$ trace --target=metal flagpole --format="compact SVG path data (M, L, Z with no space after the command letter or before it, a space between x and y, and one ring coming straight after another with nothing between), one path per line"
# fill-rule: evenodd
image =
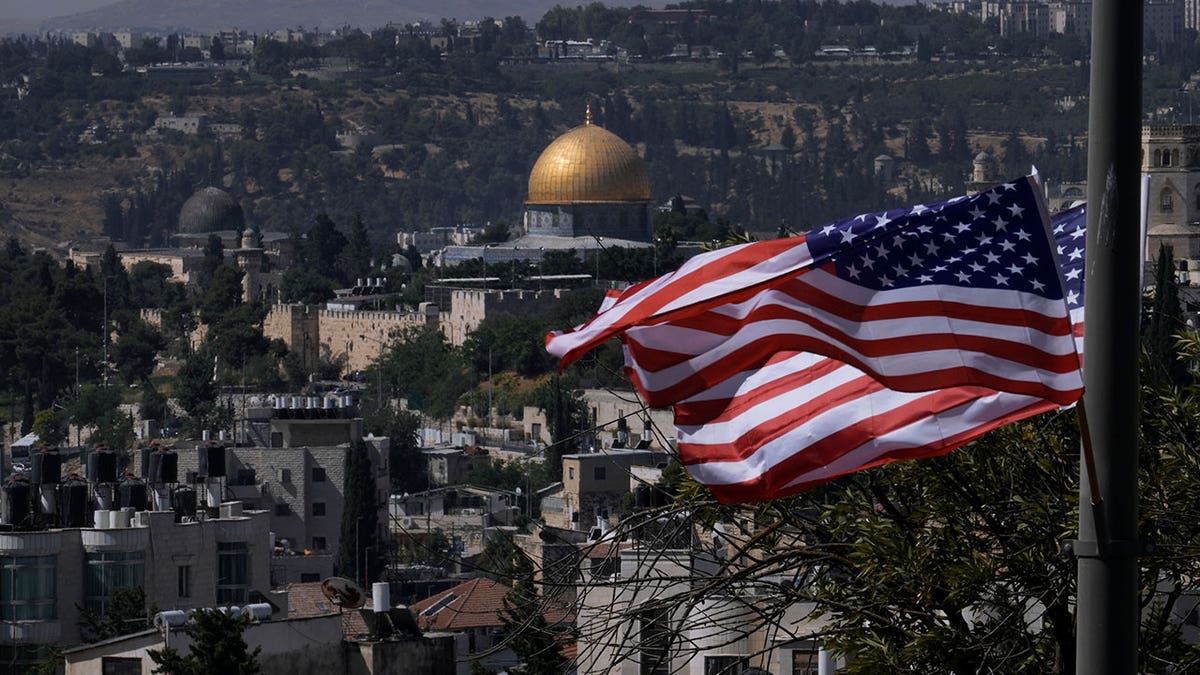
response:
M1140 144L1142 89L1143 0L1096 0L1093 4L1089 120L1086 303L1087 328L1084 366L1085 398L1095 455L1095 476L1081 461L1079 538L1071 547L1078 560L1076 672L1093 675L1137 673L1138 601L1137 556L1139 552L1137 525L1138 493L1138 314L1142 263L1139 238ZM1096 496L1090 484L1097 485L1101 493Z

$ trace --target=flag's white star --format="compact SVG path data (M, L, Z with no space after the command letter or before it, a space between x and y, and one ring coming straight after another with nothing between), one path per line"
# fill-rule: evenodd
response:
M985 258L989 264L994 264L999 262L1000 258L997 254L990 252L984 254Z
M1044 290L1045 285L1037 279L1033 279L1031 282L1032 287L1039 292Z
M1022 268L1018 265L1014 263L1009 265L1007 269L1008 269L1011 275L1015 276L1021 274Z
M1073 239L1077 239L1084 236L1086 233L1085 229L1081 228L1077 229L1070 234Z
M910 264L914 267L920 266L923 260L919 254L913 253L908 257Z
M1064 277L1068 280L1074 280L1078 279L1081 272L1081 270L1077 268L1066 271Z
M877 218L874 226L877 228L881 228L893 221L885 214L879 214Z
M955 275L960 283L967 283L970 279L970 275L962 271L958 271Z
M850 227L846 229L838 231L842 238L842 243L849 244L857 236Z
M1000 186L1006 191L1015 190L1016 186L1015 183L1005 183Z
M982 209L981 209L977 203L972 209L967 212L973 219L977 220L982 218L987 213Z
M861 270L857 268L858 267L852 264L846 268L847 274L852 278L856 279L860 278Z
M933 277L927 274L923 274L918 277L918 281L921 283L930 283Z
M948 268L944 265L937 265L932 268L932 271L936 273L939 272L943 272L947 270Z
M1014 242L1006 241L1001 241L1000 245L1002 249L1007 252L1010 252L1014 250L1016 245Z
M1012 206L1007 207L1010 212L1014 218L1018 217L1022 214L1025 209L1018 204L1014 203Z
M861 257L861 264L867 269L873 269L874 261L871 257L869 253L868 253Z
M911 212L911 216L918 216L930 210L925 205L919 204L912 207Z
M1069 260L1073 260L1082 259L1083 253L1082 249L1077 248L1072 251L1069 255Z
M993 279L997 285L1008 285L1009 277L1002 274L997 273L992 276L992 280Z
M1015 233L1019 240L1023 241L1027 241L1030 237L1030 233L1025 232L1023 229L1018 229Z
M968 231L971 229L971 225L966 222L962 222L955 226L955 228L960 234Z
M909 271L901 265L894 265L893 270L895 271L897 278L903 277Z
M831 224L822 227L822 234L829 236L833 231L837 229L835 225Z
M894 282L888 276L884 275L880 277L880 282L881 286L885 287L889 287L893 286Z
M924 234L928 234L932 232L932 227L929 225L924 223L917 227L918 233Z
M887 257L889 252L886 246L881 243L876 246L875 250L878 256L883 257Z
M1027 264L1032 265L1038 263L1038 258L1030 253L1027 252L1023 257Z
M995 204L999 202L1001 196L1000 193L995 191L996 190L992 190L983 194L989 199L989 205Z
M1067 301L1069 305L1074 305L1078 304L1078 293L1074 291L1069 291L1067 295Z
M930 240L925 243L925 248L927 253L932 256L937 254L938 250L938 245L932 240Z
M985 267L977 262L972 262L969 266L973 271L978 273L984 271Z

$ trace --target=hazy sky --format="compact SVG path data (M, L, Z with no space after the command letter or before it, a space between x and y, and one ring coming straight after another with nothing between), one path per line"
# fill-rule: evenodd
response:
M45 19L90 10L117 1L115 0L0 0L0 18L21 19Z

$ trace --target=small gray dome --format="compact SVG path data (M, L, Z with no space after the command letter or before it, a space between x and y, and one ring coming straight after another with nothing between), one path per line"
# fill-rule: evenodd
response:
M212 232L244 229L244 212L239 204L226 192L214 187L207 187L198 191L185 202L180 211L178 225L178 234L204 234Z
M991 161L992 157L987 151L980 151L974 159L975 162L984 162Z

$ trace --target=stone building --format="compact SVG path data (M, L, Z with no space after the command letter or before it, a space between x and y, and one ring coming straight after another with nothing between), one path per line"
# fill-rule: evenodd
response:
M102 610L117 587L139 586L146 591L146 602L163 610L246 604L255 592L266 594L270 589L269 567L270 551L269 515L263 511L243 510L241 502L224 504L216 518L182 522L173 511L138 511L130 517L106 519L100 527L67 528L0 532L0 663L22 667L44 661L51 645L70 645L80 642L80 607Z
M1147 258L1155 259L1161 243L1171 247L1176 261L1184 264L1193 275L1200 272L1200 125L1145 125L1142 130L1142 173L1147 176Z
M276 550L271 562L271 577L275 584L319 580L334 574L334 558L341 544L341 521L344 501L345 459L352 442L362 438L362 422L354 408L311 406L308 397L286 397L305 400L303 407L248 408L240 435L245 445L226 448L225 473L221 486L223 499L236 499L269 513L270 530L275 536ZM390 444L387 438L366 438L378 508L379 537L386 533L388 495L390 491L388 456ZM199 453L180 448L179 467L182 476L201 471ZM341 573L354 576L349 570Z
M541 511L545 525L566 529L589 531L595 528L606 530L616 525L620 519L625 498L633 488L633 466L654 466L667 463L670 457L664 452L614 449L602 452L562 455L562 486L560 490L543 498L541 504Z

